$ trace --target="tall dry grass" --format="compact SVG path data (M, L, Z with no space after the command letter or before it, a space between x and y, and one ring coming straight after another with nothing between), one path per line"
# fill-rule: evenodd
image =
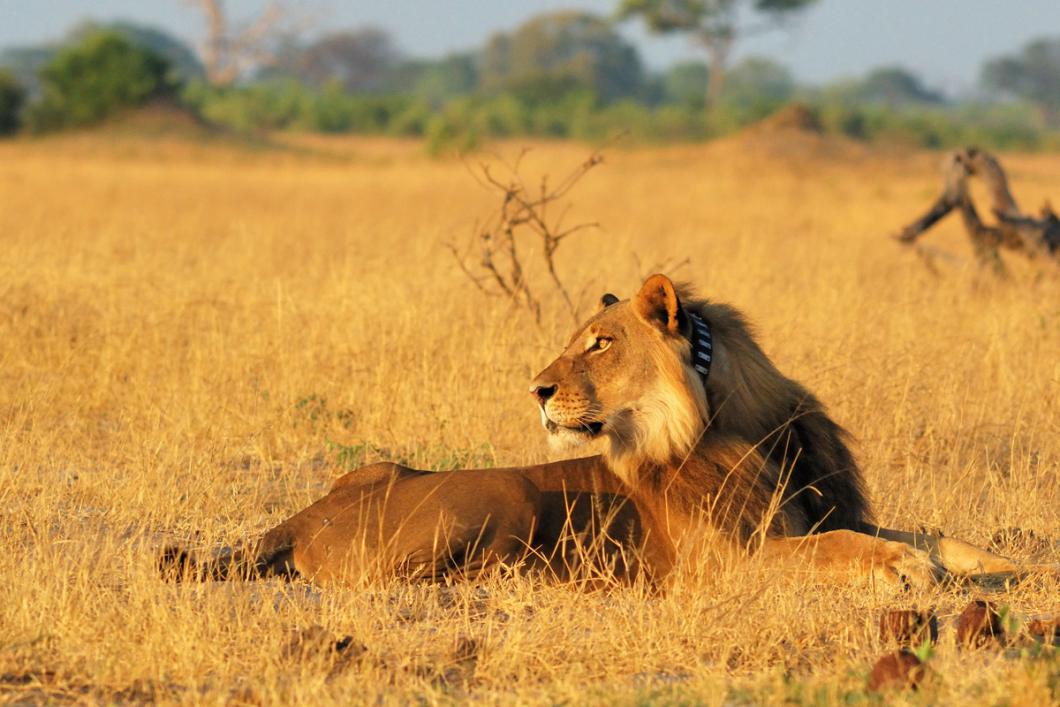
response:
M664 598L633 590L586 594L524 580L446 587L387 585L368 591L317 590L300 584L166 586L154 574L156 548L174 538L211 546L257 534L317 497L345 464L387 456L429 467L526 463L544 458L544 443L525 384L559 349L573 324L556 301L541 330L524 314L480 296L459 272L442 243L461 240L494 203L459 161L429 161L415 145L372 141L303 142L284 150L79 137L0 145L0 534L0 581L0 698L5 700L320 703L376 702L587 703L593 702L828 703L862 699L867 668L882 649L874 629L876 612L896 598L863 589L809 586L757 567L721 568L679 581ZM1020 526L1060 538L1060 277L1015 261L1011 283L979 277L957 224L947 222L929 242L957 257L936 276L886 237L936 196L938 156L873 154L794 140L616 151L571 194L571 218L602 222L560 250L561 273L588 302L607 289L626 296L658 265L690 259L673 274L746 311L780 369L807 383L854 434L880 521L898 527L929 526L984 545L997 527ZM958 653L947 628L931 663L936 676L912 702L1038 704L1060 701L1060 664L1054 655ZM319 663L281 659L290 630L316 624L365 644L365 657L333 675ZM1018 199L1029 206L1060 192L1060 158L1006 156ZM1060 583L1040 578L998 598L1019 612L1060 611ZM527 175L564 173L587 153L580 145L539 145L526 160ZM975 590L942 589L902 600L954 614Z

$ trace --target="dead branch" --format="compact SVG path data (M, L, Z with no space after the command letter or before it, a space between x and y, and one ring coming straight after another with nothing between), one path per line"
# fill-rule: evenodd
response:
M1060 222L1048 202L1043 208L1039 219L1022 214L1011 193L1006 175L998 160L990 154L972 146L949 154L944 164L945 180L943 192L926 213L902 229L897 238L900 242L912 244L929 229L953 210L958 210L970 239L977 259L981 266L988 266L999 275L1004 275L1005 269L999 253L1002 248L1022 253L1030 258L1052 258L1060 265ZM998 220L997 225L988 225L983 222L975 205L967 183L971 177L979 177L986 185L990 195L993 213Z
M455 258L460 269L479 290L489 295L507 298L513 305L526 308L540 325L542 306L537 282L532 284L530 252L538 253L553 289L560 294L572 318L578 319L578 305L559 275L556 263L556 251L566 239L586 229L599 227L595 222L565 225L569 207L563 207L555 218L550 212L557 202L566 196L587 173L603 161L602 151L596 151L551 188L547 175L533 188L527 187L519 169L528 150L523 150L509 167L507 177L498 177L490 165L480 164L471 172L476 181L500 197L500 205L485 223L476 225L467 247L461 250L451 243L445 244ZM478 250L477 262L470 256ZM531 250L536 242L539 248Z

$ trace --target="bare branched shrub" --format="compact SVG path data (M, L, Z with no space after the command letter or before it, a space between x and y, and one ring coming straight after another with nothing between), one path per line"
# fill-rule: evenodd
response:
M540 325L542 302L539 283L534 284L532 274L535 264L543 265L552 288L561 295L570 314L577 322L580 297L573 297L559 276L556 265L556 251L567 238L586 229L598 227L596 222L584 222L571 225L566 224L569 205L560 207L558 202L568 195L587 173L603 162L603 153L597 150L554 185L547 174L532 188L527 185L519 169L528 150L524 149L512 165L508 165L506 177L498 177L489 164L481 163L471 171L479 182L498 196L500 203L494 213L476 225L467 245L462 250L452 243L446 244L463 272L480 291L487 295L506 298L515 306L526 308Z

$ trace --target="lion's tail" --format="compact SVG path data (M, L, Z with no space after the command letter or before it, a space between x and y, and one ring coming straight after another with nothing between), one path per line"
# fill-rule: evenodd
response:
M192 582L242 580L255 579L264 575L253 553L244 548L225 548L206 558L196 557L195 553L181 546L168 546L163 549L158 560L158 570L165 581L180 582Z

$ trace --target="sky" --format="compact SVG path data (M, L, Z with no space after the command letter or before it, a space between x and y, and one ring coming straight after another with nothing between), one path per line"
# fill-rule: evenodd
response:
M754 54L768 56L789 67L800 81L819 84L840 78L858 76L877 66L898 65L918 72L929 85L952 94L973 89L984 59L1017 50L1031 38L1060 34L1060 0L819 0L789 28L745 39L736 46L735 59ZM428 58L480 46L489 34L513 28L532 15L549 10L576 8L607 15L614 12L619 0L318 0L301 0L290 5L311 8L317 32L371 24L389 31L405 54ZM100 20L124 19L161 27L193 43L201 33L202 19L186 0L0 0L0 47L36 43L60 37L73 23L89 18ZM621 31L638 45L648 66L660 69L677 61L701 58L701 53L684 38L651 36L638 22L628 22ZM248 18L264 5L266 0L227 0L231 16Z

